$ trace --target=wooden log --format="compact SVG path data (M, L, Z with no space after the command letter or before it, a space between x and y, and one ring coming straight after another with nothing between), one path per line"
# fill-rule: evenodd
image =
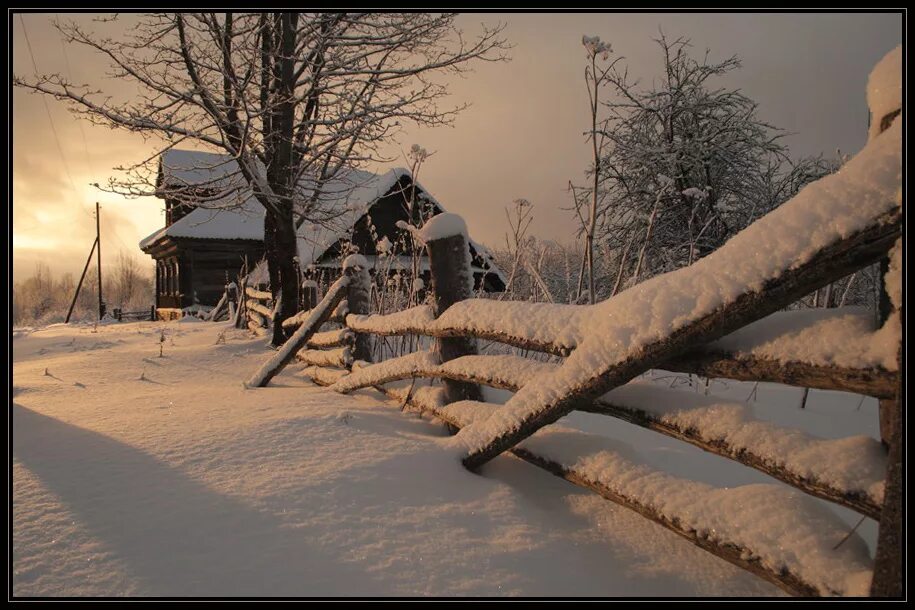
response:
M250 320L247 324L247 328L258 336L262 336L266 334L266 328Z
M414 307L388 314L357 315L347 314L346 319L346 325L354 331L368 333L380 336L393 336L411 334L434 336L430 333L429 324L435 320L432 308L427 305L419 305Z
M316 333L307 343L307 347L312 348L329 348L343 346L353 347L355 335L349 328L341 328L333 330Z
M228 299L228 290L226 290L221 297L214 308L210 311L207 317L209 321L216 321L217 317L221 314L223 310L226 306Z
M289 329L293 330L297 328L301 325L302 321L306 319L310 315L311 309L308 310L304 310L299 312L295 315L290 317L283 321L283 325L284 329Z
M502 355L472 355L454 359L442 364L435 353L427 351L419 351L356 370L334 389L344 393L363 388L377 386L396 381L413 378L438 378L517 391L525 381L536 374L555 369L556 365L541 363L518 356Z
M569 348L551 343L489 329L470 329L459 326L430 329L423 334L438 338L446 338L471 336L486 340L499 342L522 349L541 352L566 358L572 352Z
M313 309L310 317L299 328L255 374L248 381L248 387L263 387L287 365L327 319L333 310L343 298L349 281L348 276L343 276L333 284L317 307Z
M259 290L250 286L245 288L245 294L249 297L256 300L260 300L267 301L272 300L273 296L271 293L265 290Z
M368 315L371 310L371 280L367 263L362 256L351 256L346 259L343 264L344 273L349 279L346 298L349 313L357 315ZM368 362L372 361L372 338L370 334L356 332L352 351L354 359Z
M353 355L349 347L347 347L330 350L312 349L300 350L296 355L296 359L306 364L327 367L349 368L353 362Z
M252 323L262 328L267 328L267 322L265 318L259 313L253 310L248 309L246 313L247 317L247 321L249 328Z
M501 428L480 445L472 448L462 462L469 469L474 470L538 430L571 412L582 399L591 401L642 373L680 355L699 344L708 343L787 306L798 299L877 260L885 254L901 234L901 208L895 207L874 220L865 228L844 238L839 238L822 248L803 262L796 264L763 284L760 289L748 285L742 294L728 304L687 323L671 333L652 340L637 352L612 365L589 368L587 378L577 381L572 389L525 414L516 425Z
M587 333L585 324L595 311L593 306L567 305L471 298L460 302L449 308L430 325L431 329L446 336L453 334L464 335L469 333L482 338L501 341L515 337L522 341L521 347L563 355L567 354L583 340L581 333Z
M273 311L263 305L259 301L252 299L247 299L246 305L249 311L256 312L268 320L272 319L273 315Z
M347 317L346 324L355 330L382 336L392 336L412 334L438 338L473 337L495 341L523 349L538 351L560 356L568 355L570 348L539 339L502 332L496 329L479 327L465 324L443 324L441 320L436 320L431 308L426 305L420 305L409 309L389 314ZM517 306L525 303L512 303Z
M892 397L895 393L896 373L881 368L869 369L854 369L795 362L782 363L772 359L740 356L718 352L707 352L694 350L663 363L658 367L666 370L741 381L766 381L807 388L846 391L879 398Z
M429 351L419 351L395 358L379 363L354 369L352 373L334 386L334 390L343 393L347 393L362 388L374 386L392 381L414 377L424 377L435 376L439 362L437 354Z
M472 296L473 277L470 265L469 244L465 234L461 233L427 241L426 246L430 264L432 289L434 296L433 314L437 317L454 304ZM434 349L442 363L464 356L478 354L477 339L468 337L437 338ZM462 400L482 400L482 391L478 385L462 381L445 380L445 396L450 403Z
M334 383L348 374L348 370L316 366L311 366L303 371L304 374L311 378L314 383L321 386L329 386L334 384Z

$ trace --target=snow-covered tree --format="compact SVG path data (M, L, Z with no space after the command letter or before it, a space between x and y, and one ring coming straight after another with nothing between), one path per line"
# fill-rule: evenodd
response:
M473 61L504 59L501 26L483 29L469 40L454 23L455 14L405 13L226 13L162 13L143 16L124 29L116 16L99 20L98 28L118 28L116 37L89 31L72 22L56 24L68 41L96 50L110 61L110 76L135 83L137 94L121 101L85 85L73 84L59 75L41 75L34 79L14 78L14 84L66 101L72 111L94 122L158 138L162 142L151 162L165 149L187 143L230 155L237 165L236 174L184 195L201 205L234 197L240 202L252 196L265 208L265 245L272 291L280 304L274 324L274 344L284 341L281 322L294 313L298 280L294 264L296 218L321 222L331 211L321 209L320 186L346 169L378 159L380 150L407 121L429 126L449 123L459 109L439 106L448 89L434 75L465 71ZM128 168L127 177L114 180L108 187L129 195L149 195L157 189L152 162ZM304 180L312 184L311 195L303 201L300 186Z
M736 57L713 62L707 50L700 60L692 58L690 42L681 38L671 41L662 34L657 40L663 59L662 76L646 87L631 78L624 62L614 61L604 77L609 88L600 136L607 141L598 168L598 185L601 195L599 236L621 257L618 279L630 284L658 273L686 265L718 248L730 236L785 199L794 175L785 176L786 149L779 140L784 133L758 118L756 103L738 90L724 88L716 81L741 65Z

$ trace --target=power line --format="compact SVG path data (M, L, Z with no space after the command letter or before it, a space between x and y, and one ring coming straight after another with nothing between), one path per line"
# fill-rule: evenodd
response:
M81 121L77 121L85 151L87 169L90 175L94 174L92 161L84 129ZM73 81L72 71L70 65L67 52L67 48L63 38L59 36L59 38L68 78Z
M80 198L80 194L75 184L68 166L50 110L44 95L40 95L48 117L49 123L64 169L74 193L77 197L78 202ZM40 74L37 65L28 35L25 23L21 12L19 18L28 50L36 77ZM84 212L89 213L80 206Z

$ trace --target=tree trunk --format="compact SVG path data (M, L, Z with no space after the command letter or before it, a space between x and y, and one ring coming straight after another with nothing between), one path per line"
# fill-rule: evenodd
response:
M275 223L274 242L269 250L271 254L267 261L270 268L271 290L275 302L279 302L279 306L276 310L273 321L273 332L272 345L277 346L282 345L291 332L285 331L282 322L296 314L296 308L298 297L298 274L295 266L296 246L296 240L293 217L291 207L284 206L283 216L274 219Z
M282 322L296 313L299 279L295 269L296 243L295 223L293 218L294 180L293 155L295 74L294 74L297 13L281 13L273 17L280 33L279 50L273 66L274 90L277 96L272 110L269 136L274 154L267 169L268 181L278 200L275 204L276 210L267 210L265 221L265 244L272 292L275 300L281 303L274 315L272 345L281 346L287 338Z

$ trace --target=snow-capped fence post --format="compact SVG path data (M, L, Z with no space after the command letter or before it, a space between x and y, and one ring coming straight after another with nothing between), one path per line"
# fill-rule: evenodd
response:
M459 215L445 213L428 220L422 231L422 238L425 242L430 264L432 290L434 295L433 314L438 317L453 304L472 297L473 279L466 225ZM478 351L476 337L459 337L437 338L434 348L442 363L467 355L476 355ZM444 386L447 403L463 400L484 400L479 384L445 379Z
M878 300L877 305L879 326L885 324L894 312L894 308L887 288L886 277L890 270L890 253L880 260L879 270L880 280L878 284ZM898 400L894 398L879 400L879 424L881 439L886 447L891 448L891 439L893 435L894 414ZM897 104L891 104L885 108L879 123L878 133L882 133L891 126L892 122L901 111L901 97L897 108Z
M368 315L371 310L371 279L368 269L368 261L362 256L357 254L348 256L343 263L343 272L349 279L346 297L349 313L360 315ZM366 333L356 333L352 350L353 359L370 362L372 358L372 340L370 335ZM313 289L315 294L317 289L315 285Z

